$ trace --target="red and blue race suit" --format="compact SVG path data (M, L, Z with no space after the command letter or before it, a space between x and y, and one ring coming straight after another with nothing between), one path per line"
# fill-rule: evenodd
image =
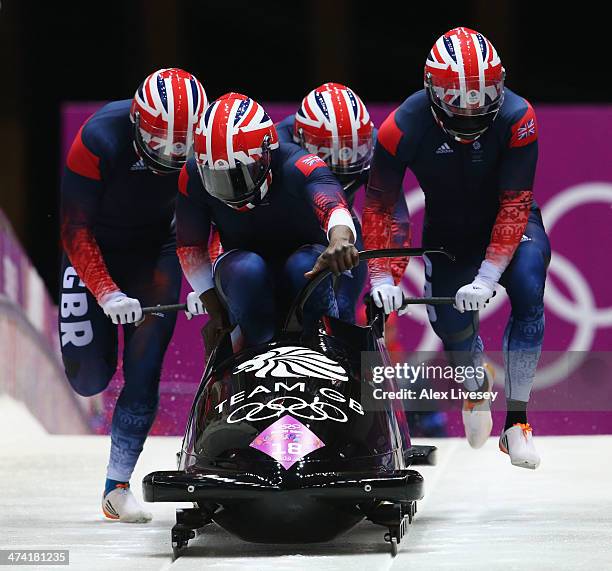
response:
M282 143L272 154L271 170L272 178L264 203L246 211L237 211L211 195L204 189L194 158L190 159L181 172L176 212L178 253L183 270L194 291L199 294L215 287L228 310L232 323L239 325L246 344L253 345L267 341L273 337L293 297L306 283L304 273L310 270L328 242L328 231L336 224L352 226L351 216L340 185L321 158L306 153L295 145ZM304 308L304 326L311 329L323 314L338 316L337 305L330 280L325 280L313 294ZM209 251L209 238L213 222L218 233L224 253L211 265Z
M506 394L509 399L528 401L542 344L544 328L544 310L543 297L546 272L550 257L550 245L543 227L540 211L533 197L533 185L538 154L538 134L535 114L530 104L507 88L504 101L492 126L478 139L468 144L455 141L436 123L426 92L422 90L412 95L388 116L380 128L366 194L363 227L366 248L386 247L391 243L393 210L397 201L403 198L402 183L407 167L414 173L425 195L424 247L444 247L458 258L455 264L438 255L426 260L426 285L428 293L437 296L453 296L461 286L471 283L479 271L486 271L504 286L510 298L512 311L504 336L504 349L506 357ZM469 355L472 363L482 350L482 342L478 336L478 312L460 313L450 306L428 307L430 322L447 350ZM369 266L374 280L390 276L391 270L386 260L374 260Z
M355 322L355 309L359 296L363 290L367 273L365 264L361 264L352 270L353 280L344 276L338 281L336 289L340 315L342 319L351 322ZM403 195L396 200L391 216L390 223L392 228L389 247L408 247L410 240L410 225L408 209ZM349 184L345 185L345 196L352 210L355 197L360 188L365 187L368 179L369 170L364 170ZM294 131L295 115L289 115L276 125L278 135L281 142L294 143L293 135ZM400 283L408 262L407 258L394 258L389 261L392 276L395 284ZM361 226L353 210L353 217L358 234L357 248L361 250L364 246ZM377 138L377 130L375 129L373 138Z
M67 377L75 391L84 396L96 395L107 387L117 367L117 328L104 314L98 303L105 295L119 291L139 300L143 306L177 303L181 280L181 271L175 249L174 213L179 173L160 176L150 172L136 154L133 143L133 126L129 117L130 99L107 104L87 120L74 139L67 158L61 188L61 235L64 252L62 267L59 326L63 360ZM112 444L107 476L111 480L128 481L156 414L162 360L175 326L175 314L167 314L148 319L140 326L124 325L123 369L125 382L114 411L111 434Z

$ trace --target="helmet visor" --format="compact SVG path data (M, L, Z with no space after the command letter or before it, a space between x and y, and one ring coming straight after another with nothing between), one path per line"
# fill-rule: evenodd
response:
M372 158L374 146L374 140L371 133L367 135L345 136L323 136L309 135L303 138L303 146L307 151L318 156L326 162L331 171L337 174L358 174L368 167Z
M504 83L504 73L496 81L479 76L469 76L462 79L458 76L444 79L435 78L435 84L431 75L427 75L425 83L433 102L440 107L449 115L455 116L470 117L489 114L499 109L503 101Z
M235 167L229 167L217 160L216 168L211 168L207 165L197 164L204 187L210 195L233 207L238 208L251 201L265 181L271 165L271 151L265 151L258 159L248 164L236 163Z
M162 170L180 170L187 160L192 151L192 132L174 129L171 133L168 128L153 124L137 112L134 119L135 127L135 140L137 147L143 158L152 168L158 167Z

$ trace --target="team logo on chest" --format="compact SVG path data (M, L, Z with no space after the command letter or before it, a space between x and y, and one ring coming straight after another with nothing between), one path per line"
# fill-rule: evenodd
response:
M483 152L482 144L478 139L472 143L471 148L471 163L481 163L484 161L483 156L484 150Z

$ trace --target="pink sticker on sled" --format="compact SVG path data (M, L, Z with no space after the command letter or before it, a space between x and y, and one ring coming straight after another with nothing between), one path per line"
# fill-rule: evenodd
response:
M326 445L309 429L296 419L289 415L285 415L272 424L262 432L251 442L250 446L270 456L276 460L287 470L295 463L314 451Z

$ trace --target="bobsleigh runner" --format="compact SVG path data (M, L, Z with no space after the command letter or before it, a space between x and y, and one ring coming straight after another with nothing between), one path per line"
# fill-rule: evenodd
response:
M177 522L171 532L174 558L202 528L213 522L245 541L264 543L305 543L329 541L365 519L388 529L383 538L390 543L393 555L416 512L417 501L424 496L423 477L410 466L435 463L435 446L411 446L408 424L400 401L386 400L374 401L371 366L362 366L362 351L375 356L372 365L390 363L384 340L385 314L369 302L366 327L354 325L325 316L315 337L305 338L301 325L302 308L308 297L329 272L319 273L298 295L277 338L266 344L233 353L230 335L225 336L210 356L192 406L176 470L149 473L143 480L144 499L149 502L193 502L193 508L177 510ZM360 252L360 261L378 257L414 256L426 253L450 255L442 250L390 249ZM404 303L451 303L453 298L414 298ZM148 308L147 313L171 308Z

